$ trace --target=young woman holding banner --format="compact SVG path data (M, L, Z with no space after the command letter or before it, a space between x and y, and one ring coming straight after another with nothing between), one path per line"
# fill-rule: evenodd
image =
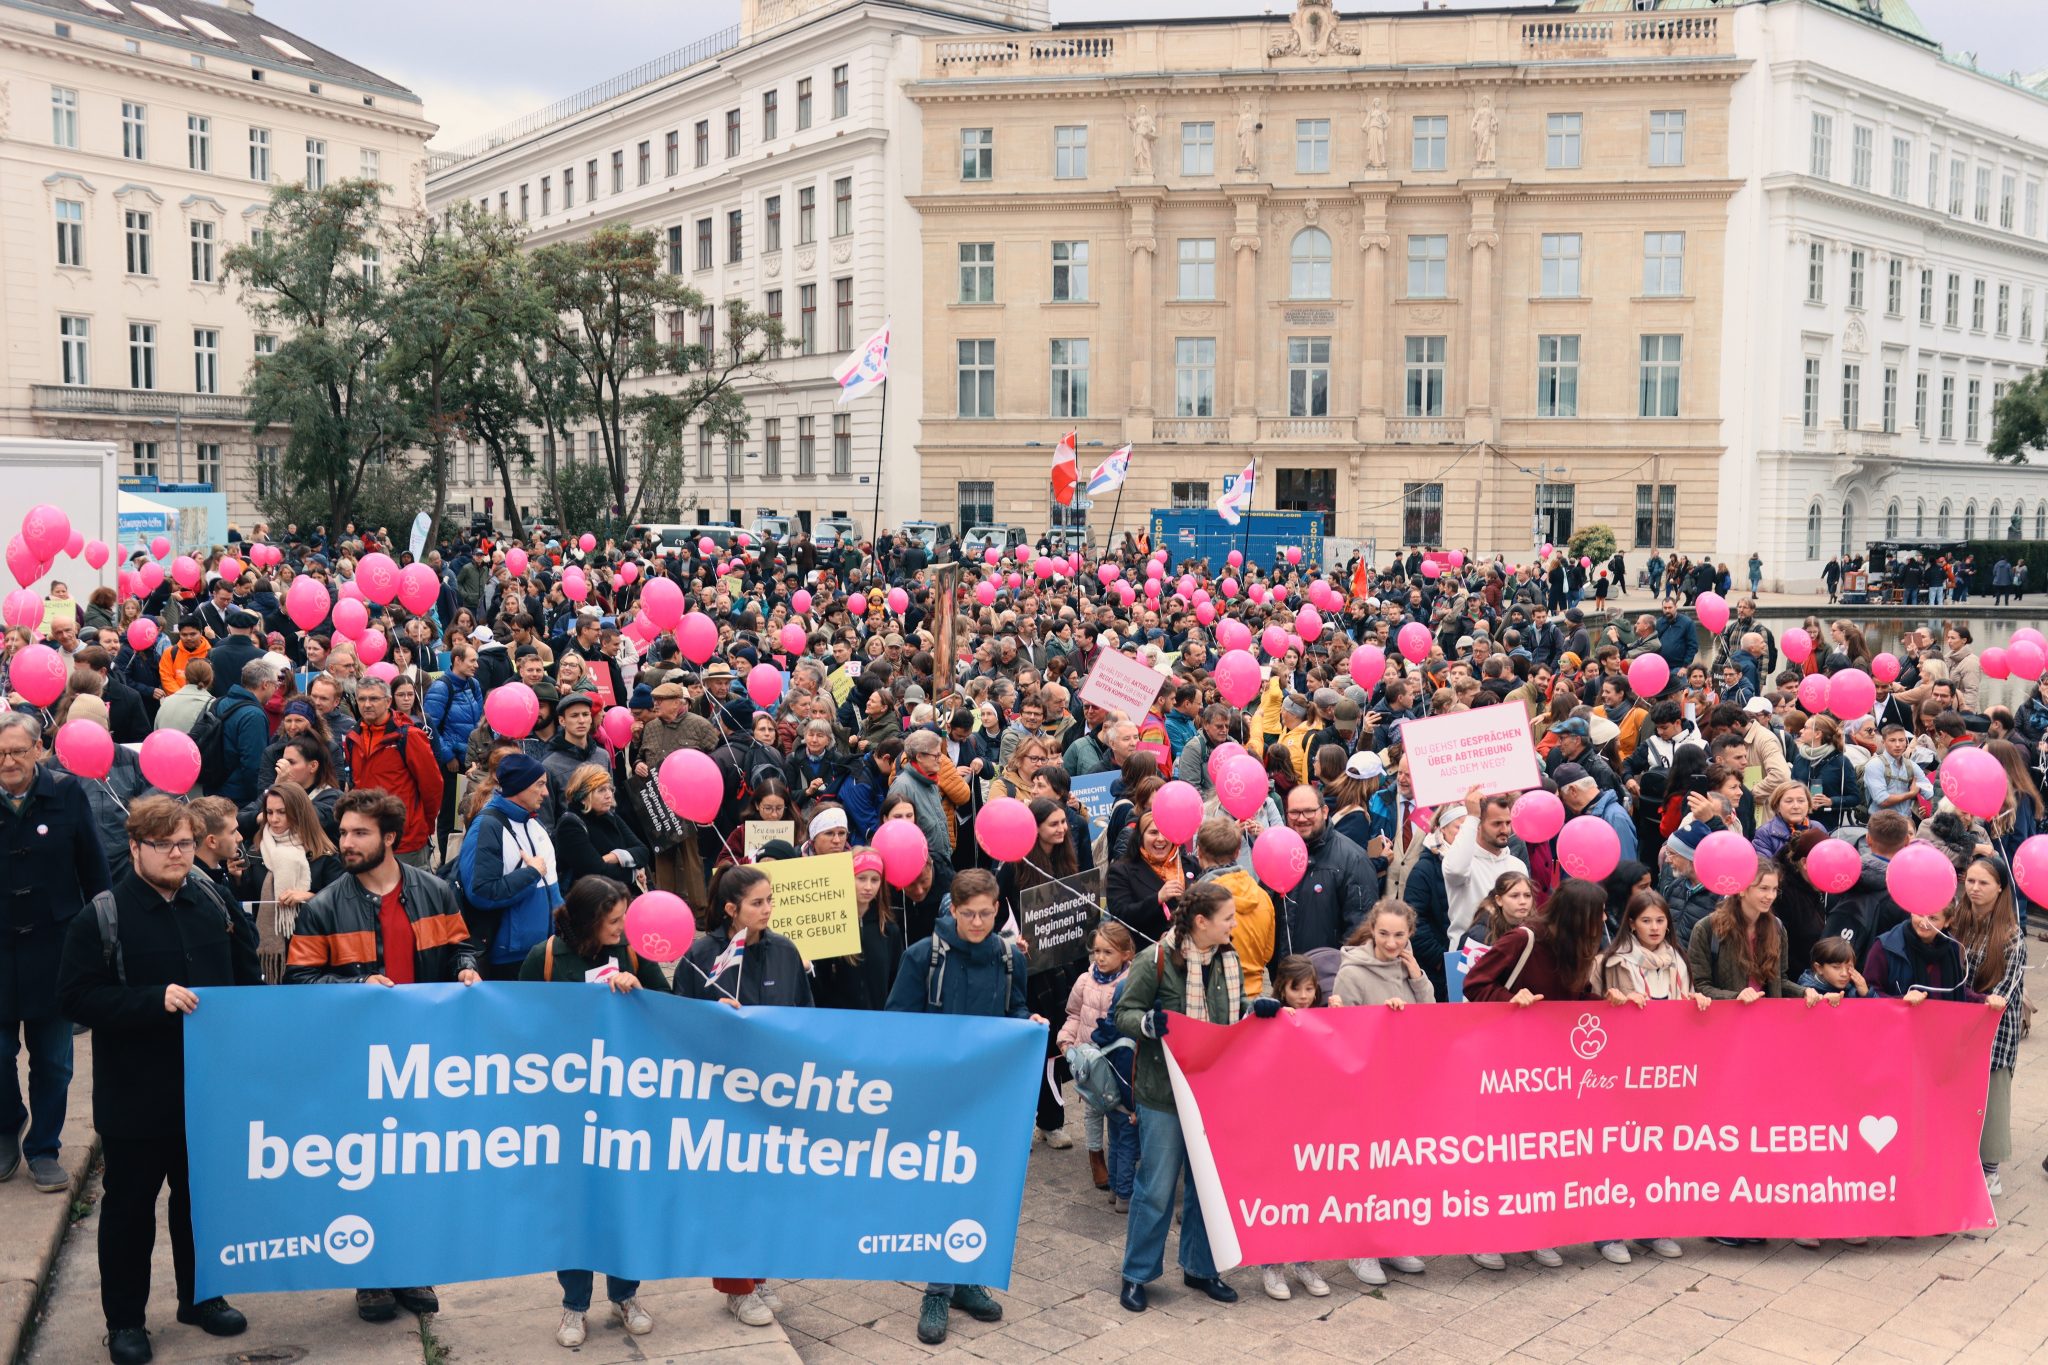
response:
M1020 894L1056 881L1078 876L1067 807L1050 797L1037 797L1028 802L1038 836L1028 856L1017 862L1004 864L998 875L1000 899L1009 922L1022 924ZM1049 1037L1047 1063L1038 1093L1035 1132L1053 1149L1070 1149L1073 1140L1066 1130L1065 1086L1073 1078L1062 1047ZM1033 1012L1050 1018L1064 1014L1066 1000L1084 967L1080 960L1029 974L1028 997ZM1080 882L1068 882L1076 892L1082 889ZM1092 877L1086 889L1093 891Z
M1971 988L1988 996L2010 1001L2024 987L2027 954L2025 936L2018 924L2010 875L2002 863L1992 858L1977 857L1965 869L1956 903L1949 913L1953 937L1961 944ZM2012 1155L2011 1096L2022 1010L2005 1009L1992 1046L1990 1078L1979 1157L1990 1194L2003 1195L2000 1167Z

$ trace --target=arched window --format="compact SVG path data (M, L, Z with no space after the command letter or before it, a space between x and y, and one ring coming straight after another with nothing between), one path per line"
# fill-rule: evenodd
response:
M2001 502L1995 499L1990 505L1986 527L1987 538L1995 540L2002 537L2003 528L2001 520Z
M1324 299L1332 297L1332 249L1330 237L1318 228L1308 227L1296 234L1290 247L1291 280L1290 297Z
M1841 512L1840 533L1840 552L1845 555L1851 553L1854 530L1854 517L1853 504L1846 498Z
M1970 499L1967 503L1963 516L1963 540L1975 540L1977 515L1977 505L1974 499Z
M1806 540L1806 559L1817 560L1821 557L1821 538L1822 510L1820 501L1816 500L1810 505L1807 517Z
M2024 536L2025 512L2023 500L2015 499L2009 521L2006 538L2013 540L2019 540Z
M2048 499L2045 499L2037 505L2034 516L2034 540L2048 540Z
M1900 517L1900 501L1895 498L1889 502L1885 517L1884 530L1885 538L1894 539L1898 537Z
M1916 499L1915 528L1915 538L1925 537L1926 508L1924 499Z
M1936 535L1945 540L1950 535L1951 510L1951 502L1945 498L1941 503L1937 514Z

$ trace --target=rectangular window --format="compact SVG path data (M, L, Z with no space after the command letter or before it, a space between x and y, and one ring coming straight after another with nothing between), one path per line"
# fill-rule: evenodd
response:
M1853 249L1850 253L1849 286L1848 307L1859 309L1865 307L1865 273L1866 253L1860 249Z
M852 474L852 447L851 414L846 412L836 412L832 419L832 475L842 477Z
M86 386L90 384L90 320L82 316L62 315L60 319L60 352L62 383L71 386Z
M585 162L585 201L593 204L599 194L599 161L592 157Z
M1055 177L1061 179L1085 179L1088 174L1088 130L1086 126L1056 126L1055 131Z
M848 116L850 105L850 70L848 64L839 64L832 69L832 90L833 112L832 116L836 119Z
M52 145L62 148L76 150L79 146L78 97L75 89L51 87Z
M121 106L122 156L128 160L147 160L147 107L136 102L123 101Z
M1947 275L1945 301L1945 326L1954 327L1960 326L1961 275L1952 272Z
M130 323L129 331L130 385L132 389L152 390L157 387L156 347L156 328L154 324Z
M1980 332L1985 329L1986 313L1986 281L1981 278L1975 278L1972 284L1971 329Z
M1809 174L1816 178L1825 179L1831 178L1832 164L1832 117L1826 113L1815 112L1811 116L1810 137Z
M221 445L216 442L200 442L195 444L195 473L196 481L219 489L221 481Z
M710 158L710 125L708 120L700 120L695 123L693 133L694 138L693 149L695 167L707 166Z
M993 179L993 130L989 128L961 129L961 180L966 181L988 181Z
M1806 284L1806 302L1819 305L1825 301L1825 282L1827 243L1816 240L1808 243L1808 254Z
M1643 294L1647 296L1679 296L1683 295L1685 233L1651 232L1644 234Z
M1540 246L1540 294L1546 297L1578 297L1582 292L1581 267L1582 236L1576 233L1566 234L1542 234Z
M1088 416L1089 360L1089 342L1085 339L1067 339L1053 338L1050 343L1050 378L1051 416L1066 418L1084 418Z
M82 201L56 200L54 208L56 233L56 261L59 266L83 267L85 263L83 245L84 205Z
M542 176L540 182L540 212L543 217L550 215L553 209L552 198L553 176Z
M211 172L211 137L210 118L199 115L188 115L188 165L190 169L203 172Z
M728 263L739 263L743 258L743 210L729 210L727 216L727 238L728 244L727 259Z
M813 85L812 78L807 77L798 79L796 90L797 129L801 131L811 127L813 119Z
M1176 391L1175 416L1185 418L1206 418L1215 416L1217 344L1214 338L1184 338L1175 341Z
M1981 391L1981 381L1975 377L1967 380L1964 413L1965 428L1964 439L1968 442L1976 442L1979 438L1979 414Z
M1402 541L1410 545L1431 546L1440 545L1443 540L1443 485L1439 483L1404 483Z
M1178 510L1202 510L1210 507L1209 486L1207 481L1171 481L1169 507Z
M667 248L667 271L673 275L683 273L683 229L679 224L668 227L666 236Z
M2034 294L2031 288L2022 289L2019 322L2019 338L2024 341L2033 339L2033 318Z
M842 352L852 349L854 328L853 319L853 280L849 277L839 277L834 280L835 312L834 318L835 334L835 349Z
M526 222L530 220L529 186L521 184L518 189L519 203L519 217L521 222Z
M282 489L280 447L276 445L263 445L256 448L255 474L258 498L267 499L276 496ZM469 482L474 484L476 480L473 470Z
M1852 127L1851 183L1854 188L1868 190L1872 187L1874 171L1874 151L1875 131L1873 127L1858 124Z
M797 476L810 477L815 475L816 464L815 455L816 440L815 429L815 417L807 415L798 417Z
M1990 217L1991 171L1988 167L1976 167L1974 181L1973 214L1975 221L1982 223L1988 222Z
M1962 217L1964 210L1966 173L1966 162L1961 157L1952 157L1950 161L1948 214L1955 217Z
M992 418L995 414L995 341L991 339L960 340L957 344L957 416L964 418Z
M1910 195L1911 166L1913 142L1910 138L1894 136L1891 143L1891 170L1890 175L1891 197L1901 201L1908 199Z
M1649 164L1654 167L1672 167L1685 165L1686 112L1674 110L1657 110L1650 113L1650 129Z
M815 239L815 187L805 186L798 190L798 245L805 245L813 243Z
M670 130L665 137L665 176L673 177L679 174L681 165L680 136L679 130Z
M780 195L770 195L764 200L762 249L765 254L781 250L782 220Z
M703 270L711 268L714 259L713 252L713 232L712 221L709 217L696 220L696 269Z
M958 526L967 527L992 523L995 515L995 484L991 481L960 481L957 486Z
M2025 186L2022 230L2029 237L2036 236L2039 227L2041 190L2040 183L2036 181L2028 181Z
M761 98L761 137L764 142L772 140L778 136L779 114L779 90L770 89L763 92Z
M1919 436L1924 439L1928 429L1928 414L1930 379L1928 372L1921 371L1916 374L1914 409L1914 427Z
M834 180L834 236L850 235L853 230L853 181L851 177L839 177Z
M373 246L365 246L362 251L360 262L361 277L364 284L373 290L380 284L381 270L381 250Z
M1408 265L1407 296L1411 298L1441 298L1447 296L1448 236L1440 235L1410 235L1407 239Z
M1288 341L1288 416L1293 417L1326 417L1329 413L1330 341L1329 337L1290 337Z
M1955 432L1955 403L1956 393L1955 378L1951 375L1944 375L1941 380L1940 420L1939 437L1943 440L1953 440Z
M137 478L146 478L157 477L159 470L159 444L154 441L137 441L131 443L132 471Z
M1184 300L1213 300L1216 296L1216 244L1214 239L1179 239L1177 245L1178 283L1177 297Z
M622 194L625 187L625 174L624 153L622 149L613 151L610 158L610 192L614 195Z
M1446 337L1438 336L1406 336L1404 352L1405 395L1404 412L1408 417L1442 417L1445 407L1445 371Z
M725 114L725 157L729 159L737 157L741 149L741 113L739 109L730 109Z
M1052 273L1051 290L1053 302L1086 302L1089 298L1089 243L1085 241L1054 241L1052 245Z
M1411 166L1415 171L1443 171L1447 166L1448 116L1416 116L1411 121Z
M1941 163L1941 155L1938 149L1930 149L1928 156L1925 201L1926 206L1930 211L1938 206Z
M1860 403L1861 367L1859 363L1844 363L1842 372L1841 421L1845 431L1857 431L1860 426Z
M783 319L783 292L780 288L766 291L764 295L764 312L771 323L779 330ZM770 353L779 355L781 343L777 343Z
M1546 167L1550 169L1577 169L1581 164L1582 115L1575 113L1548 115L1546 119Z
M127 273L131 275L153 275L152 226L152 215L147 211L127 210L124 214L124 223Z
M1896 366L1886 366L1882 373L1881 412L1881 430L1889 434L1897 432L1897 413L1899 370Z
M2001 283L1997 286L1996 299L1995 324L1994 330L2001 337L2009 332L2011 289L2008 283Z
M268 129L251 128L249 132L248 155L249 179L259 183L268 183L271 178L271 134Z
M1544 540L1562 544L1568 542L1572 533L1575 517L1575 486L1571 484L1543 483L1538 485L1536 496L1536 516L1539 536Z
M1301 174L1327 173L1330 165L1330 119L1298 119L1296 123L1296 171Z
M1183 122L1181 126L1181 173L1185 176L1208 176L1214 174L1214 122Z
M565 210L575 207L575 175L573 165L565 168L562 174L563 206Z
M194 392L204 394L218 393L219 367L219 332L214 329L195 329L193 333L194 377Z
M1919 319L1922 324L1933 325L1934 271L1924 267L1919 273L1920 290L1919 295Z
M1637 484L1635 492L1635 546L1639 548L1668 548L1675 544L1676 484Z
M1675 417L1679 415L1682 339L1679 335L1642 335L1639 392L1639 417Z
M1576 335L1539 335L1537 342L1537 413L1538 417L1573 418L1578 416L1577 392L1580 348L1580 338Z
M1903 304L1904 265L1900 258L1892 257L1887 262L1886 315L1896 318L1902 316Z
M779 478L782 473L782 453L781 418L768 417L763 419L763 475L767 478Z
M213 223L205 221L192 221L189 225L191 278L194 283L216 283L216 228Z
M712 476L711 453L711 432L707 427L701 426L698 429L698 443L697 462L699 478L709 480Z
M1820 418L1821 390L1821 360L1814 356L1806 356L1803 363L1802 409L1802 427L1809 431L1818 429Z
M958 248L959 276L959 302L965 304L985 304L994 302L994 243L961 243Z
M2002 229L2011 230L2014 225L2017 183L2014 175L2006 174L2001 177L1998 216L1999 225Z

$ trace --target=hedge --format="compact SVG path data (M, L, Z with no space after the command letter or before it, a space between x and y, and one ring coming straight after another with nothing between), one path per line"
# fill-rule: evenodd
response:
M2026 588L2036 593L2048 591L2048 541L2034 540L1971 541L1966 543L1966 552L1976 555L1976 572L1970 585L1972 596L1990 594L1993 567L2001 557L2009 560L2016 566L2023 561L2028 565Z

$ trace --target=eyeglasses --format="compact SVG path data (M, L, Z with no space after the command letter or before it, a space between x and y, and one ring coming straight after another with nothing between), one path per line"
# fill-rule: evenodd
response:
M19 762L31 759L33 755L33 749L26 747L12 747L8 748L0 748L0 762Z
M166 841L144 840L138 841L143 845L162 855L190 855L196 849L196 842L191 839L176 841Z

